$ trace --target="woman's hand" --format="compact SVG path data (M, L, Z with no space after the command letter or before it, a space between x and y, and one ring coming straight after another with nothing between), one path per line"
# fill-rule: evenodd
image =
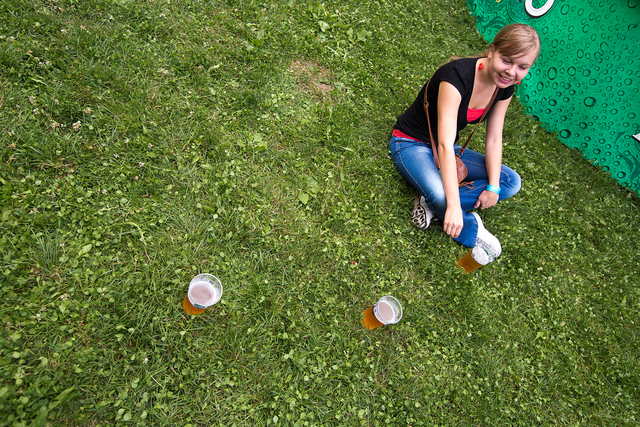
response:
M457 238L460 234L462 230L464 223L462 209L460 208L448 208L445 213L444 223L443 228L446 233L453 238Z
M475 204L474 208L479 208L483 209L491 207L496 205L498 201L499 197L496 193L486 190L481 193L481 194L478 198Z

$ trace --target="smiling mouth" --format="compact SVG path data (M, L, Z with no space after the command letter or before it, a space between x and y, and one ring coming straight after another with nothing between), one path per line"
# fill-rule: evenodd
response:
M503 81L505 83L510 83L513 79L505 77L502 75L498 74L499 77L501 81Z

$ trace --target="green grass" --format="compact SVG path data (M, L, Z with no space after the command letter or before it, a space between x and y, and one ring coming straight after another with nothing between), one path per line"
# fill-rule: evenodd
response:
M392 125L436 67L452 55L471 55L485 47L462 0L349 2L245 1L10 0L0 3L0 315L4 329L0 339L0 426L105 426L109 425L252 426L513 425L638 426L640 394L638 341L640 206L637 194L628 191L542 129L514 101L505 130L504 161L522 175L524 184L519 195L483 213L484 222L502 240L503 257L473 274L463 275L455 261L466 252L435 226L421 233L409 221L413 193L395 171L386 151ZM190 279L201 271L218 275L225 289L222 301L199 317L185 315L181 305ZM405 313L401 323L369 332L360 325L361 312L386 293L402 301Z

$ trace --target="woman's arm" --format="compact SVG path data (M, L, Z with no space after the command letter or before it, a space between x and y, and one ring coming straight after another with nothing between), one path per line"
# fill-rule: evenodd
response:
M440 82L439 93L437 102L438 108L438 151L441 175L447 203L443 227L444 231L453 238L458 237L463 227L463 215L459 195L454 146L457 127L458 112L462 98L457 89L451 84L447 82Z
M498 101L488 119L486 136L485 157L486 167L489 179L489 184L496 187L500 187L500 174L502 162L502 138L504 121L507 109L512 98L508 98L510 99ZM479 197L474 207L483 209L494 206L498 200L498 194L485 190Z

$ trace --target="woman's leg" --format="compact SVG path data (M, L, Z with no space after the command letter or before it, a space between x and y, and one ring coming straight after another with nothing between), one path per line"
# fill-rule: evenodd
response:
M436 216L442 220L445 216L447 205L440 172L435 166L432 149L425 143L408 139L392 137L390 144L390 151L396 168L407 182L424 196L428 206ZM463 228L460 235L453 240L467 247L475 247L478 229L478 225L474 216L467 213L463 206Z
M393 137L390 142L390 152L396 168L407 182L424 196L428 206L438 218L443 219L446 211L446 199L439 170L435 166L432 149L426 143L403 138ZM475 216L467 212L473 209L479 195L486 189L488 182L484 156L467 148L463 154L463 159L468 170L467 180L475 182L473 188L461 187L460 192L460 197L464 223L462 233L454 240L463 245L469 247L475 246L478 232L478 223ZM501 192L499 200L505 199L517 193L521 185L520 177L515 171L503 165L501 171ZM455 150L459 153L460 147L456 145Z
M464 224L463 229L460 235L456 240L469 248L475 245L478 232L478 223L475 217L467 212L473 210L478 198L483 191L485 191L489 183L485 160L485 156L472 150L466 149L461 157L467 169L468 173L465 182L473 182L472 186L460 187L460 199L462 208L464 212ZM500 180L500 190L499 201L510 197L516 194L521 188L521 178L515 171L505 165L501 165ZM460 152L460 147L456 145L456 153Z
M463 210L467 211L473 209L478 198L483 191L485 191L489 184L485 161L485 156L472 150L466 149L461 158L468 170L468 174L465 181L473 181L473 188L464 187L460 188L460 197ZM500 181L499 185L501 189L499 197L499 201L510 197L516 194L521 188L521 179L518 173L506 166L502 164L500 175ZM459 152L459 148L456 148L456 152Z
M446 210L446 200L442 183L440 172L435 166L434 162L432 149L426 143L405 138L393 137L390 142L390 152L396 168L404 179L425 198L427 204L433 213L439 218L444 218L444 214Z

